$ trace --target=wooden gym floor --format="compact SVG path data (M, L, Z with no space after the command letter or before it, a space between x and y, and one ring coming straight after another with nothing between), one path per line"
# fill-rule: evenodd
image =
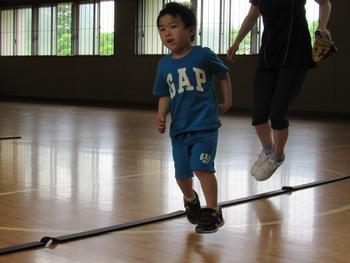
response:
M151 110L123 109L7 102L0 102L0 137L21 136L18 140L0 140L0 248L39 240L44 236L61 236L160 215L183 209L181 193L175 182L169 135L159 135L155 127L156 112ZM350 262L350 179L341 181L230 207L224 208L223 213L226 223L217 233L206 235L195 234L194 227L184 217L57 245L50 248L40 248L0 256L0 262L178 262L268 262ZM219 144L216 163L220 202L280 189L284 186L293 186L350 174L350 120L291 118L290 136L286 150L286 160L273 177L264 182L256 182L249 174L250 167L260 150L260 145L250 124L250 116L234 114L222 117L223 126L220 130ZM196 179L195 186L204 205L204 198Z

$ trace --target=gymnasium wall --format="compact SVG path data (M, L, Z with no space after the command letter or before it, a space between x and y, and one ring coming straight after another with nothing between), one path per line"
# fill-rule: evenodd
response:
M77 57L0 57L0 72L1 76L0 93L0 98L18 98L85 101L95 101L101 103L105 103L137 105L155 105L156 99L151 95L157 64L161 56L135 56L134 51L134 33L136 0L118 0L116 6L116 55L112 57L81 56ZM311 70L307 76L299 96L292 104L292 110L299 112L314 112L325 113L350 114L350 91L347 77L350 76L349 64L350 52L350 35L348 31L348 10L350 10L350 2L346 0L332 1L333 7L333 12L330 24L331 31L339 49L337 55L319 65L317 69ZM257 56L240 56L234 64L230 63L222 56L223 61L230 67L233 86L234 109L249 109L251 104L251 92Z

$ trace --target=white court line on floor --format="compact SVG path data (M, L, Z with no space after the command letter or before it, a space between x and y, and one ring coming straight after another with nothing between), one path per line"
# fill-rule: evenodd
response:
M3 196L10 195L23 193L35 191L39 190L41 188L31 188L29 189L25 189L13 191L0 193L0 196Z
M322 150L328 150L332 149L345 148L350 147L350 144L345 144L341 145L337 145L326 147L320 149Z
M35 233L33 232L44 233L52 233L66 235L70 233L76 232L78 230L66 230L48 229L40 229L26 228L8 227L0 227L0 231L4 231L21 232L28 232Z
M50 188L54 188L58 186L57 185L53 185L45 186L44 185L37 188L22 189L18 190L0 193L0 196L4 196L18 194L36 191ZM144 173L130 175L122 176L114 178L115 180L119 180L132 178L150 175L156 175L160 174L165 171L168 171L165 169L161 171ZM70 184L73 185L75 184Z

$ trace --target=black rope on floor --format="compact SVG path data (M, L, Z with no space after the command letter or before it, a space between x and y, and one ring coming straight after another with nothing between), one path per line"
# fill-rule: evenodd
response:
M0 249L0 255L2 255L17 252L32 249L37 248L44 247L46 244L39 241L35 241L33 242L25 243L13 246L7 247Z
M87 238L115 231L118 231L153 223L175 218L180 217L185 215L185 211L179 210L174 212L158 216L152 217L130 222L92 230L77 233L58 237L53 237L47 236L43 237L40 241L21 244L0 249L0 255L2 255L26 250L31 249L43 247L49 247L53 245L75 240ZM219 204L221 207L225 207L237 205L260 199L267 198L304 189L339 181L349 179L350 175L345 176L341 176L309 183L297 186L292 187L288 186L283 186L282 189L259 194L254 195L243 198L236 199L229 201L220 202Z
M19 136L14 136L12 137L0 137L0 140L11 140L19 139L23 138Z
M53 238L49 237L45 237L41 239L41 242L46 242L52 240L53 244L57 243L61 243L69 241L73 241L79 239L91 237L98 235L103 234L110 232L124 230L126 229L144 225L171 219L185 215L185 210L179 210L174 212L167 214L162 215L143 219L126 223L111 226L82 232ZM0 252L1 255L1 249Z
M243 198L237 199L230 201L225 201L218 204L222 207L225 207L242 204L247 202L265 198L269 198L275 196L283 194L290 193L300 190L317 186L321 185L335 182L343 180L348 179L350 178L350 174L345 176L340 176L328 179L320 180L318 181L291 187L292 186L283 186L280 190L276 190L264 193L258 194Z
M185 210L180 210L174 212L158 216L143 219L126 223L111 226L92 230L77 233L58 237L51 237L47 236L43 237L40 241L27 243L22 244L9 247L1 248L0 251L0 255L32 249L42 247L48 247L57 244L95 236L115 231L125 230L126 229L144 225L171 219L185 215Z

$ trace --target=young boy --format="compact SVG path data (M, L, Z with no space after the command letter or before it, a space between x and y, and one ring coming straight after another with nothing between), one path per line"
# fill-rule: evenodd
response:
M166 116L170 107L171 117L170 135L172 144L176 180L184 196L184 203L188 220L196 225L196 233L212 233L217 231L224 223L221 209L218 205L217 198L217 183L215 175L214 162L216 151L218 135L218 129L221 125L218 117L219 113L224 113L229 110L232 104L231 85L228 69L210 49L191 45L194 41L196 32L196 20L194 12L182 3L170 2L161 10L157 19L157 24L162 43L172 52L162 58L159 64L153 91L153 95L159 96L157 127L160 133L164 133L166 128ZM207 203L207 208L201 209L200 202L197 194L192 187L192 181L193 173L198 177ZM213 75L217 76L223 93L223 103L217 105L213 82Z

